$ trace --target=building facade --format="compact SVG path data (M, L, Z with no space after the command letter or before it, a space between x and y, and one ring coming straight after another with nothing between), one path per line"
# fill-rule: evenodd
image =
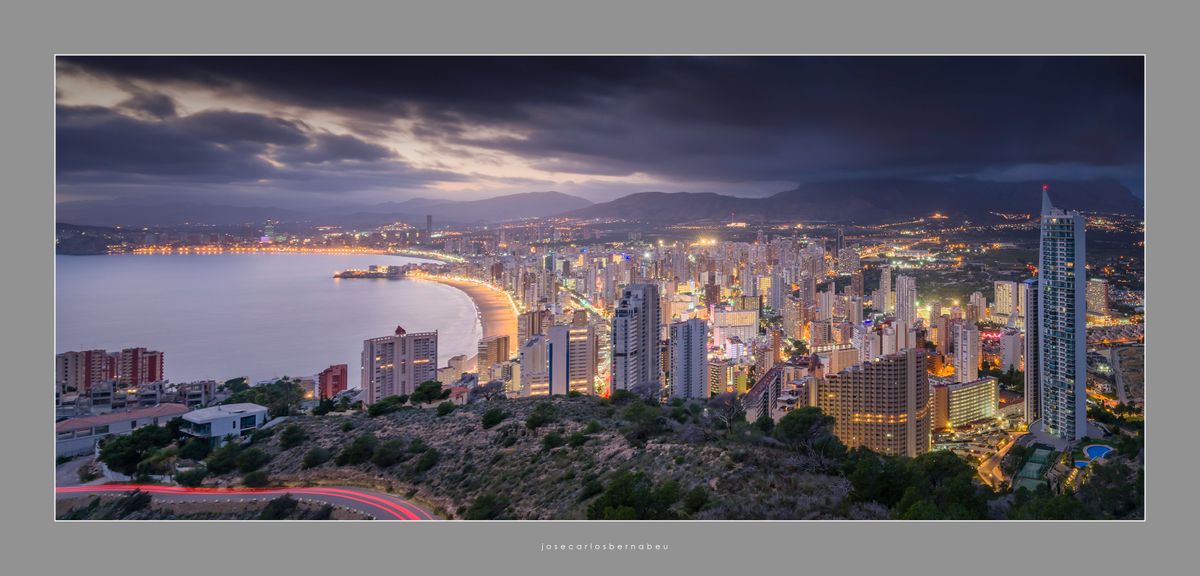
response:
M887 355L824 377L816 381L815 403L826 414L835 418L835 435L849 447L865 446L883 454L914 457L929 451L931 444L931 399L924 351L917 349L909 349L897 354Z
M1085 218L1078 213L1057 209L1051 204L1047 195L1043 193L1038 277L1039 297L1038 329L1041 348L1040 392L1042 429L1053 436L1073 441L1086 436L1086 325Z
M419 384L431 380L437 380L438 338L437 332L409 333L397 326L394 335L364 340L361 369L361 385L366 394L365 403L369 405L390 396L411 394Z

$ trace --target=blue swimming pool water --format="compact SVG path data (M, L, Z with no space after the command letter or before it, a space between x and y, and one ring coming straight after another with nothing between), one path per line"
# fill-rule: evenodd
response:
M1074 463L1075 467L1079 468L1083 468L1087 466L1089 462L1087 461L1075 461Z
M1093 460L1104 456L1114 449L1105 445L1090 445L1085 448L1085 452L1089 459Z

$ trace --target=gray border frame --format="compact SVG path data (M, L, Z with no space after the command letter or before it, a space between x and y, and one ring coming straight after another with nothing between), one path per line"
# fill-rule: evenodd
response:
M1136 571L1183 556L1196 499L1190 485L1196 470L1186 409L1197 405L1188 367L1190 338L1173 318L1154 319L1154 384L1153 472L1147 474L1148 521L1140 523L830 523L455 523L374 525L354 523L178 523L68 524L48 519L44 498L51 498L42 443L20 432L42 429L44 396L37 383L45 378L52 338L53 179L53 53L817 53L1118 53L1147 55L1147 195L1148 236L1160 257L1146 253L1156 305L1182 319L1195 301L1181 296L1192 285L1187 226L1196 204L1186 188L1196 132L1193 15L1176 9L1154 11L1129 3L1012 1L971 7L962 2L847 3L818 10L803 6L768 11L741 3L712 9L686 3L592 3L571 8L562 2L453 3L368 10L349 2L303 7L283 2L247 4L212 0L168 9L162 2L44 3L21 10L2 8L5 103L0 109L5 144L0 159L4 180L3 241L7 271L3 347L10 387L4 442L11 469L4 482L6 525L17 530L18 555L5 558L13 568L42 567L68 573L77 570L206 573L230 567L300 573L366 568L412 570L428 565L458 574L480 570L578 572L701 568L705 571L830 570L841 572L970 570L992 572L1102 569L1100 573ZM541 542L619 542L631 540L670 545L668 552L540 552ZM1157 266L1169 249L1182 267Z

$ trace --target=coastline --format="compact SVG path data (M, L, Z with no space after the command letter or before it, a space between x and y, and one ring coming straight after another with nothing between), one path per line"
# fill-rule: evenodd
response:
M436 282L459 289L470 297L476 308L483 329L483 338L505 335L509 336L509 357L515 355L517 347L517 314L508 295L493 287L480 283L438 276L424 275L420 276L408 276L409 280L429 281ZM471 353L467 358L474 358L477 354Z

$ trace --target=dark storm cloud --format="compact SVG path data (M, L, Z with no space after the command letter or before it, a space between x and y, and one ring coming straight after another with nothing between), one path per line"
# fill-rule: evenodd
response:
M122 102L118 107L136 114L143 114L153 118L160 119L176 116L176 102L170 96L160 93L143 91L136 93L128 99Z
M1119 175L1129 184L1141 178L1143 89L1141 57L995 57L851 58L823 57L711 58L562 57L528 58L431 57L299 58L225 57L199 58L109 57L61 59L59 71L182 89L204 87L299 107L339 113L367 140L387 132L395 119L409 119L414 135L445 149L493 150L523 156L537 169L580 174L618 176L640 173L680 182L798 182L826 178L898 176L923 177L1002 174L1018 167L1045 166L1083 178ZM310 143L293 157L299 161L308 153L320 158L322 145Z
M98 106L58 106L56 163L60 190L76 198L92 196L151 196L157 194L203 199L240 190L303 192L330 195L373 189L417 189L434 182L458 180L460 176L453 173L412 169L387 148L349 136L314 132L301 123L258 114L217 110L153 120Z

